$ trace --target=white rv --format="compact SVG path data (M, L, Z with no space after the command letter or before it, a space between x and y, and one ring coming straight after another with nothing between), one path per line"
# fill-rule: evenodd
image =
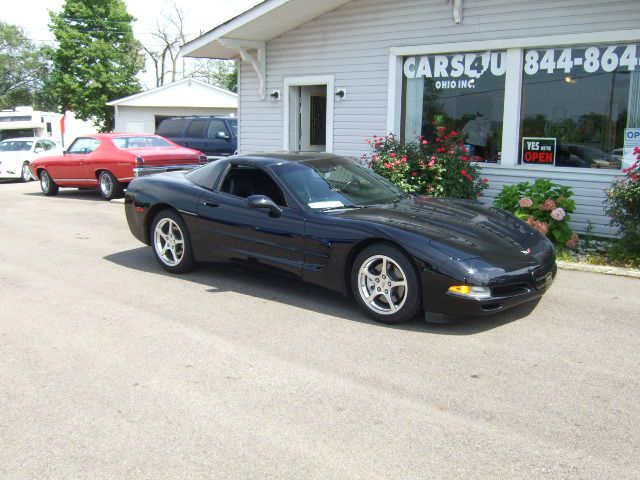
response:
M0 140L23 137L44 137L51 138L54 142L62 143L62 139L61 120L64 115L56 113L36 111L31 107L16 107L15 110L6 110L0 111Z
M27 106L21 106L11 110L0 111L0 141L13 138L28 137L48 138L63 147L68 146L78 136L96 133L96 128L91 123L76 119L72 111L67 111L64 115L60 113L37 111Z

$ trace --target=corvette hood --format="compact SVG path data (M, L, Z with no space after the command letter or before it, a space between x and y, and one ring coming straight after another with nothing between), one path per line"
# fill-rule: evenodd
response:
M429 240L433 246L456 258L470 258L476 256L485 256L494 252L506 253L515 251L519 253L533 243L540 243L540 236L514 217L499 210L472 201L426 197L413 197L413 198L390 204L345 211L337 214L342 217L367 221L399 229L422 236Z

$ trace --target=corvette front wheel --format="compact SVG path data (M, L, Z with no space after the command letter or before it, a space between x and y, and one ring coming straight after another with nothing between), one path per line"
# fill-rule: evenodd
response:
M155 216L152 224L151 235L151 244L156 258L162 267L166 270L172 273L184 273L194 268L195 262L189 234L186 225L178 213L172 210L163 210Z
M392 245L384 244L374 244L364 249L357 257L352 267L351 276L351 284L354 297L362 309L375 320L394 325L411 319L421 311L422 302L419 277L415 266L405 253Z

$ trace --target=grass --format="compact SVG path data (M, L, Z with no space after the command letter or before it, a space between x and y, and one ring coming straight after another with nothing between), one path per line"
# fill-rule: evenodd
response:
M628 251L620 240L593 237L585 235L574 251L564 248L558 248L556 256L557 260L595 265L619 267L640 269L640 255Z

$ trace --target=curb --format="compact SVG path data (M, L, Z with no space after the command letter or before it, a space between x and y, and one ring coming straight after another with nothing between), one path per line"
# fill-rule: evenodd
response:
M557 266L562 269L569 270L586 272L604 274L627 277L640 279L640 270L630 268L614 267L586 264L577 262L557 261Z

